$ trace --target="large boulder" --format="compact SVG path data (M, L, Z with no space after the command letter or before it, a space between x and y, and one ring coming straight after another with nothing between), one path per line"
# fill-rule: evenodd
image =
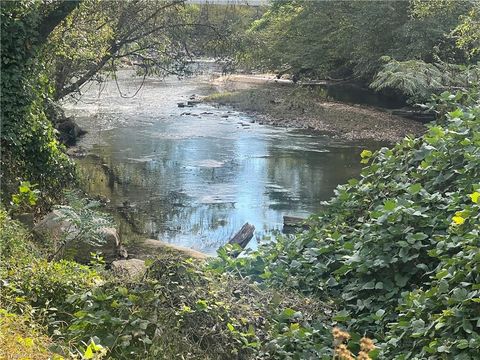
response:
M55 248L59 248L62 242L66 241L66 245L59 252L58 256L75 260L81 263L88 263L91 257L89 253L96 252L101 252L106 262L111 262L119 257L118 255L122 248L120 243L120 239L115 228L107 227L100 228L98 231L103 237L105 242L99 246L94 246L79 239L80 231L75 224L73 224L67 219L63 218L60 211L55 210L48 214L33 228L33 232L37 238L44 242L52 242Z
M58 210L54 210L41 219L33 228L33 232L39 239L47 241L52 241L55 245L64 239L70 240L74 238L79 234L79 230L70 222L62 218L62 213Z
M136 278L142 277L145 273L147 268L144 261L139 259L130 259L126 260L119 260L113 261L111 265L111 269L114 273L116 275L121 277Z

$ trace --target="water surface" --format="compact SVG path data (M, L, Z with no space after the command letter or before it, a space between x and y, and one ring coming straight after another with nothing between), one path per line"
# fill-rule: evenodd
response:
M79 145L89 149L91 155L78 161L89 193L107 196L113 208L119 209L130 228L147 236L209 253L213 253L247 222L256 226L255 238L249 246L254 247L274 230L282 230L283 215L306 216L320 210L322 200L328 200L337 185L357 176L360 170L359 154L363 148L378 147L378 144L340 141L323 135L256 124L254 117L223 107L201 104L192 107L178 108L177 103L186 101L194 94L206 94L209 90L198 78L180 81L170 78L163 81L148 79L135 98L121 98L116 85L112 80L100 91L93 87L83 95L81 102L68 104L68 109L77 117L79 124L89 132ZM124 77L118 84L124 96L135 92L141 81Z

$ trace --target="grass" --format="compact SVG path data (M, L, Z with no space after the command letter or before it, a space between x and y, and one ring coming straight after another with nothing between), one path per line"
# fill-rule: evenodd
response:
M48 348L54 344L49 336L45 335L41 328L34 322L25 315L21 315L10 313L3 309L0 309L0 359L11 360L15 359L44 360L50 359L58 360L63 359L61 356L53 354Z

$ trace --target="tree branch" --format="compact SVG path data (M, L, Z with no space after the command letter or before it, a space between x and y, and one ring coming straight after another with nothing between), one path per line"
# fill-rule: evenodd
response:
M41 44L45 43L49 35L78 5L81 2L78 0L67 1L55 2L56 7L47 14L39 25L38 30L37 44Z

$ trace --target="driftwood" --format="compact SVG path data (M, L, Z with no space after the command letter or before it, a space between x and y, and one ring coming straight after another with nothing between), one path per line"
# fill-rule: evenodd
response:
M307 219L298 217L289 216L285 216L284 215L283 220L284 227L299 228L309 229L310 227L306 222Z
M255 230L255 226L251 225L247 222L242 227L229 241L228 243L231 244L237 244L243 249L247 246L248 242L252 239Z
M398 110L393 110L392 109L391 114L407 118L418 121L423 123L427 123L431 121L435 120L435 114L433 113L426 113L418 111L408 110L404 110L400 109Z

